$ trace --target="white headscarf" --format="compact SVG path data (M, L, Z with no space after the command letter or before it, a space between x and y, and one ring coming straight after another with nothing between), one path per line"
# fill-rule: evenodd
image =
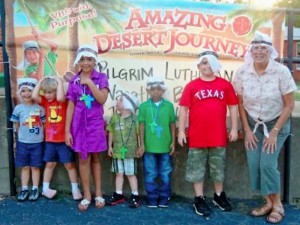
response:
M272 39L267 35L258 31L256 31L253 39L245 54L244 58L246 63L253 63L253 60L251 50L254 45L261 45L266 46L269 48L270 52L270 59L274 60L275 59L278 57L278 54L276 50L272 45Z
M167 88L165 83L163 79L161 77L157 76L152 76L154 77L149 77L148 81L147 79L147 84L145 85L147 85L146 89L148 89L148 90L152 88L153 87L160 87L164 90L166 90L166 88Z
M139 105L139 102L136 96L132 95L133 94L123 92L122 94L123 98L123 105L125 109L129 109L132 113L136 113L134 112L138 109Z
M221 68L221 64L218 61L218 56L215 52L211 51L205 51L201 53L200 52L199 57L196 62L196 65L200 64L205 57L207 59L210 66L214 74L220 73L219 72Z
M98 57L98 48L94 45L89 44L85 44L83 45L82 45L78 48L76 58L74 62L74 67L78 63L82 56L89 57L91 57L95 59L95 65L94 69L99 72L99 66L98 64L100 63Z
M26 67L30 64L27 60L25 56L25 51L30 49L34 49L38 50L39 48L39 46L37 42L35 41L27 41L25 42L24 42L22 47L23 49L23 58L21 62L20 62L16 68L18 70L22 70L26 69Z
M35 87L38 81L36 80L38 79L30 78L20 78L17 80L18 88L18 95L21 92L24 87L29 88L27 89L33 90Z

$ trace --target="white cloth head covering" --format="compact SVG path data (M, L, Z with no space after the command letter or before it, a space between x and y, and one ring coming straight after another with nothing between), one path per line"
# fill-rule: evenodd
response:
M202 61L205 57L207 59L210 66L214 74L220 73L219 72L221 68L221 64L218 61L218 56L215 52L211 51L204 51L199 54L199 57L196 62L197 67Z
M18 93L20 93L22 89L22 88L26 87L31 90L33 90L35 87L38 81L36 80L38 79L30 78L20 78L17 80L18 86Z
M132 113L136 113L134 112L138 109L139 105L139 102L136 96L132 95L133 94L123 92L122 94L123 98L123 105L125 109L129 109Z
M147 79L147 84L145 85L147 85L146 89L148 90L152 88L153 87L160 87L164 90L166 90L167 87L166 86L165 82L161 77L157 76L152 76L154 77L149 77L148 81Z
M25 51L31 49L37 49L35 50L39 49L39 46L37 42L35 41L28 41L24 42L22 46L23 50L23 58L21 62L20 62L16 68L19 70L24 70L29 64L29 63L26 58L25 55Z
M253 39L245 54L244 58L246 63L253 63L253 60L251 50L254 45L261 45L266 46L269 48L270 52L270 59L274 60L275 59L278 57L278 54L276 50L272 45L272 41L271 37L265 34L258 31L256 31Z
M98 57L98 48L94 45L89 44L85 44L83 45L82 45L78 48L76 58L74 62L74 67L78 63L82 56L89 57L91 57L95 59L95 65L94 69L99 72L99 66L98 64L100 63Z

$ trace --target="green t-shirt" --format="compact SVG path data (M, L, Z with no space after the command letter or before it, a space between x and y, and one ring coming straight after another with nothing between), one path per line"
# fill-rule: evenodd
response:
M144 124L144 136L145 152L154 153L167 153L171 151L170 146L172 142L172 135L170 127L170 124L176 122L176 118L173 105L172 103L168 101L163 99L158 106L150 99L149 100L141 104L139 110L139 115L138 117L139 123Z
M139 124L135 114L130 114L132 115L124 118L123 118L118 114L114 114L111 118L106 130L112 133L113 135L113 149L114 153L113 157L116 158L121 159L122 157L122 149L123 145L127 148L127 152L124 154L125 158L137 158L138 138L139 128Z
M47 54L47 57L49 61L52 65L52 66L56 71L56 64L58 56L57 54L51 51L50 50ZM53 70L48 63L46 59L44 61L44 77L49 76L53 76L57 75ZM33 64L35 65L30 65L26 67L25 72L25 76L23 77L29 77L29 74L34 73L36 72L38 68L38 64Z

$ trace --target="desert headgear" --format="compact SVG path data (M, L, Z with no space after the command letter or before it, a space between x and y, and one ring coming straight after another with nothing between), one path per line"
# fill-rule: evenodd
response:
M256 31L253 39L244 56L245 62L249 63L253 63L253 60L251 51L252 47L256 45L260 45L267 46L270 52L270 59L274 60L275 59L278 57L278 54L276 50L272 45L272 39L267 35L258 31Z
M197 65L202 62L202 61L205 57L207 59L210 66L214 74L219 72L221 68L221 64L218 61L218 57L217 53L216 53L212 51L206 50L208 51L204 51L199 54L199 58L197 59L196 64Z
M78 48L76 57L74 63L74 67L78 63L82 56L89 57L91 57L95 59L95 65L94 69L98 71L99 73L99 69L98 62L99 64L98 53L98 48L94 45L89 44L86 44L82 45Z
M139 105L139 102L136 96L132 95L133 94L123 92L122 94L123 98L123 104L125 109L129 109L132 113L136 113L134 112L138 109Z
M20 78L17 80L18 86L18 93L20 93L22 89L23 88L25 87L31 90L33 90L35 87L37 83L37 80L33 78Z

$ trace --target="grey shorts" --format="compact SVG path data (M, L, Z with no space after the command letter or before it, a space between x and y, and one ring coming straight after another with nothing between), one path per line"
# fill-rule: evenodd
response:
M113 158L112 160L112 164L111 171L115 173L121 173L127 175L136 175L137 173L137 159L135 158L125 159L121 159Z
M215 182L223 182L225 175L224 175L226 155L226 149L222 147L217 147L215 148L205 148L199 149L193 148L189 149L188 157L187 162L185 179L190 182L203 182L205 175L207 166L208 164L210 178Z

